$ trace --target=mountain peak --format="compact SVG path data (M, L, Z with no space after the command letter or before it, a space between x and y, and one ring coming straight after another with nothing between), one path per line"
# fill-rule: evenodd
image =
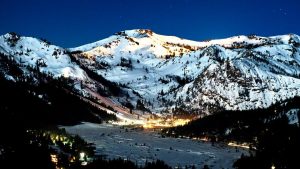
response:
M20 35L15 32L10 32L3 35L6 37L16 36L20 37Z
M121 31L114 34L117 35L122 36L137 37L135 38L143 37L147 37L152 36L154 32L152 30L148 29L131 29L133 30L129 30Z

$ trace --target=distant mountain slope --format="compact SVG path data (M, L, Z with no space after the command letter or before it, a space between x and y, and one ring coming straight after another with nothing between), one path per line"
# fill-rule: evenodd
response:
M118 83L133 91L128 98L135 104L138 99L153 111L169 110L176 107L182 107L184 111L195 112L205 112L207 113L221 109L231 110L264 108L283 100L299 95L299 89L300 85L299 76L300 75L299 36L293 34L280 36L268 37L259 37L254 35L248 36L240 36L219 40L213 40L205 42L197 42L185 40L174 37L158 35L149 30L131 30L118 33L104 40L79 47L70 49L76 52L75 56L80 62L91 70L111 81Z
M72 64L70 58L67 54L66 50L58 46L52 45L48 42L40 40L35 38L27 37L23 37L13 33L10 33L0 36L0 52L13 57L15 61L25 66L35 67L39 66L41 72L45 72L50 73L57 77L61 76L74 78L82 80L86 79L84 72L78 65Z
M134 123L147 119L153 113L160 115L164 113L185 113L208 114L223 110L245 110L261 108L266 108L278 102L300 95L300 37L293 34L272 37L246 36L237 36L225 39L200 42L181 39L176 37L159 35L150 30L138 29L119 32L103 40L71 49L64 49L34 38L20 36L13 33L7 34L0 37L0 52L4 54L18 63L24 74L31 74L32 69L36 69L41 72L50 74L55 78L62 76L72 80L71 85L75 90L77 94L94 104L98 104L106 110L113 111L120 119L134 119ZM17 80L15 76L10 75L3 65L1 70L5 73L8 80Z

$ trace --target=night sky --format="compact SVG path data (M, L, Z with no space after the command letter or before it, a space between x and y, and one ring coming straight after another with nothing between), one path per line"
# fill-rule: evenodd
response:
M50 0L0 0L0 16L1 20L0 29L0 34L4 34L8 32L16 32L22 35L46 38L53 43L65 47L73 47L102 39L122 30L142 28L151 29L157 33L165 35L172 35L193 40L203 40L227 37L237 35L242 35L255 34L263 36L267 36L291 33L300 34L300 0Z

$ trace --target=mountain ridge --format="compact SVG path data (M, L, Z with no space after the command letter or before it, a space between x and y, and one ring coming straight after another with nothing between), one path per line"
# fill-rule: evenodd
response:
M150 30L138 29L119 32L103 40L74 48L66 49L33 38L23 37L16 34L7 34L0 36L0 52L9 56L17 61L24 72L31 73L25 66L38 67L41 72L52 74L56 77L63 76L67 78L75 79L73 86L78 94L89 99L93 97L98 102L110 106L119 117L125 119L135 119L131 122L138 123L150 117L154 112L154 115L190 113L205 115L224 110L246 110L260 108L266 108L278 102L300 95L300 39L298 35L292 34L278 36L262 37L253 35L245 36L237 36L225 39L201 42L191 41L171 36L158 35ZM118 90L117 95L110 95L114 90ZM16 79L12 76L7 74L8 79ZM116 87L111 89L112 85Z

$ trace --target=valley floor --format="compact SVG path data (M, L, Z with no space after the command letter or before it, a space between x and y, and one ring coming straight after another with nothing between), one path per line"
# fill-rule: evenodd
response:
M109 158L118 158L127 159L137 163L137 164L142 165L147 161L158 159L165 161L169 165L175 167L179 166L183 167L193 165L197 168L201 168L205 165L207 165L211 168L231 168L234 161L240 157L243 152L246 156L249 152L245 149L239 149L219 144L212 145L211 143L187 139L162 137L159 133L154 131L134 129L132 128L126 128L109 124L102 124L84 123L79 125L64 127L66 131L72 134L76 134L80 136L88 142L95 144L97 154L105 155Z

